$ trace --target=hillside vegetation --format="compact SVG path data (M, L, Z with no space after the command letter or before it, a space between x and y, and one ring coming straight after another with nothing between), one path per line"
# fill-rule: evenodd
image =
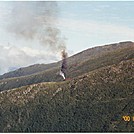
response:
M44 71L33 73L29 75L22 76L10 78L4 78L0 80L0 132L134 132L134 120L132 117L134 117L134 43L130 42L125 43L111 44L112 45L102 46L94 48L96 53L89 53L89 57L87 56L90 49L68 58L68 77L71 78L67 81L62 81L62 79L57 73L60 68L52 65L52 68L48 68ZM124 121L123 116L130 116L131 118L130 121ZM88 58L83 58L79 59L81 54ZM74 61L76 55L79 60ZM73 66L71 65L76 64Z
M120 62L118 65L113 65L96 70L81 76L70 81L62 82L52 82L36 84L6 91L1 92L0 97L0 131L3 132L106 132L104 131L113 132L130 132L134 131L133 121L125 122L122 118L122 116L127 115L133 116L134 110L134 79L133 75L134 69L134 59Z

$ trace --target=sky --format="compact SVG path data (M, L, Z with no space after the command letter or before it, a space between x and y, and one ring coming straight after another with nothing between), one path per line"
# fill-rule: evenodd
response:
M81 51L92 47L99 46L107 44L116 43L122 41L134 41L134 5L134 1L126 2L128 1L83 1L60 1L47 3L46 1L41 2L41 3L37 1L33 2L24 2L0 1L0 65L0 74L8 72L18 68L36 64L56 62L61 59L60 55L60 51L65 48L69 56L77 53Z

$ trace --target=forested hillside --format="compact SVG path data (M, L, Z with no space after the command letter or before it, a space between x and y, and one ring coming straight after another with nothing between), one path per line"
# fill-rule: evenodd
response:
M105 52L105 50L112 47L112 45L102 46L97 48L105 48L104 52L100 54L100 50L98 50L99 54L95 53L88 57L88 50L86 54L83 52L77 55L68 58L68 75L67 73L69 79L67 81L63 81L61 77L57 73L59 69L56 64L58 64L61 62L52 64L52 68L47 68L43 71L29 74L29 75L1 79L0 82L0 132L134 132L134 44L129 42L120 44L118 43L113 45L114 49ZM82 59L78 62L73 61L75 58L75 56L78 58L82 53L87 57ZM130 116L130 120L125 122L123 116ZM76 64L73 66L71 65Z

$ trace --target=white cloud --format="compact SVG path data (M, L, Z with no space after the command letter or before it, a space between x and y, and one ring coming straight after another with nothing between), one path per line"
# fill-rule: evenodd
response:
M38 63L47 63L57 61L57 59L56 55L51 54L47 53L43 53L43 51L37 50L35 50L31 48L26 47L22 48L18 48L14 46L6 47L8 46L4 47L6 46L0 46L0 51L1 49L0 56L0 74L6 73L7 72L11 70L9 69L16 68L27 66Z

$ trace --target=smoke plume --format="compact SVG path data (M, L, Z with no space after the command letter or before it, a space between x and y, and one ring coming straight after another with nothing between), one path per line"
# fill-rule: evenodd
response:
M61 53L62 59L62 63L61 67L60 74L63 78L65 81L66 77L67 69L67 64L66 57L67 59L67 54L65 50L64 49Z
M58 23L58 19L59 11L57 3L52 1L38 1L22 2L19 1L15 2L11 2L12 7L11 10L9 18L10 18L10 22L8 25L8 31L9 31L14 34L17 38L22 38L30 40L38 40L40 44L44 46L50 50L54 52L60 51L67 48L66 47L65 44L64 39L61 35L61 34L60 30L56 27L56 23Z

